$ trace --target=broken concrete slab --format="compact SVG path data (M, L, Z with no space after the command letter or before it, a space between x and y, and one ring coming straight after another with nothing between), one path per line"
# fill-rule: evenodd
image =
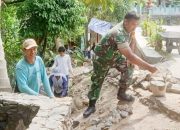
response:
M164 82L160 81L151 81L150 84L150 89L152 92L154 96L164 96L166 91L166 84Z
M162 111L166 113L170 118L180 121L180 108L179 110L180 106L180 95L176 94L172 94L166 93L166 97L152 98L151 96L151 100L154 100L157 104L161 110Z
M164 97L156 97L152 96L152 93L148 91L145 91L141 89L137 89L136 91L141 95L141 100L140 98L141 103L142 103L153 109L155 109L163 113L169 117L174 120L180 121L180 96L179 94L167 93L166 93Z
M1 120L1 115L2 113L6 115L9 113L8 117L10 117L12 111L14 115L12 116L14 120L10 122L9 122L11 126L14 122L16 126L18 124L15 120L19 121L19 125L15 127L9 127L11 128L6 130L25 130L23 129L32 130L44 130L42 129L51 130L68 130L72 129L72 120L70 116L71 116L72 99L71 97L57 98L52 99L48 97L44 96L37 96L29 95L21 93L20 94L16 93L12 93L2 92L0 94L0 124L3 119L7 119L5 115ZM27 124L25 120L29 122ZM10 125L5 125L4 127L8 126ZM25 128L21 127L25 126ZM25 123L25 125L22 124ZM1 125L0 128L1 130Z
M167 92L176 93L176 94L180 94L180 84L172 84L170 88L169 86L167 89Z
M179 70L180 62L180 58L174 58L175 61L168 69L172 74L173 77L180 79L180 75L179 71L176 70Z

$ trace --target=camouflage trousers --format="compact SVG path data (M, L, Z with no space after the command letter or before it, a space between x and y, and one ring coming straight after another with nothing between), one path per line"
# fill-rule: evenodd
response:
M123 61L122 59L118 60L114 60L114 62L111 61L110 63L106 61L106 62L101 59L102 58L98 58L93 61L93 73L91 77L92 85L91 83L91 88L88 94L89 101L90 100L97 100L99 97L101 88L104 80L106 76L107 75L110 68L116 68L121 74L121 78L119 80L119 87L123 89L127 89L131 83L132 81L132 76L134 67L131 65L127 65L127 61L124 59Z

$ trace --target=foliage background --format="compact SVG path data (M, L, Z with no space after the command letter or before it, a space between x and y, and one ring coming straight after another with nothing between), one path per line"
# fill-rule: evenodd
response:
M17 6L8 6L8 8L2 8L1 13L1 33L2 39L4 44L3 45L5 53L5 58L7 63L7 67L8 73L12 85L13 83L14 85L14 69L18 60L22 57L21 49L20 44L20 40L18 30L19 32L19 22L16 16Z
M87 27L88 23L92 17L96 17L100 19L115 23L121 21L123 18L125 13L130 10L131 6L134 4L134 0L8 0L4 0L5 4L3 4L1 12L1 28L2 38L4 43L4 47L8 70L9 77L13 83L14 81L14 74L15 66L18 61L22 56L21 47L22 40L31 37L35 39L39 45L38 50L39 55L43 56L45 63L50 64L51 61L56 53L55 43L56 37L64 40L66 45L70 41L76 41L77 46L81 46L79 40L81 36L87 35ZM77 51L80 53L75 52L72 57L75 59L83 61L84 59L82 52L79 52L80 50ZM142 1L144 0L137 0Z

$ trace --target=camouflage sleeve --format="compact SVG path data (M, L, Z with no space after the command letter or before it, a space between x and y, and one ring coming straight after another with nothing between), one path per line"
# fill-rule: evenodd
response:
M116 41L118 49L121 49L129 47L129 45L127 41L126 41L124 36L122 35L117 35L116 37Z

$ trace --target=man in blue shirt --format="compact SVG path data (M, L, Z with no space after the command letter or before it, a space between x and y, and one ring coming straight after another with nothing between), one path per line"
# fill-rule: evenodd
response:
M43 84L44 90L47 94L50 97L54 97L53 93L52 93L47 75L44 64L42 60L39 56L36 56L37 52L37 45L34 39L26 39L23 43L23 50L24 58L23 58L17 63L16 68L16 79L18 88L20 92L25 93L32 95L38 95L40 91L41 84Z

